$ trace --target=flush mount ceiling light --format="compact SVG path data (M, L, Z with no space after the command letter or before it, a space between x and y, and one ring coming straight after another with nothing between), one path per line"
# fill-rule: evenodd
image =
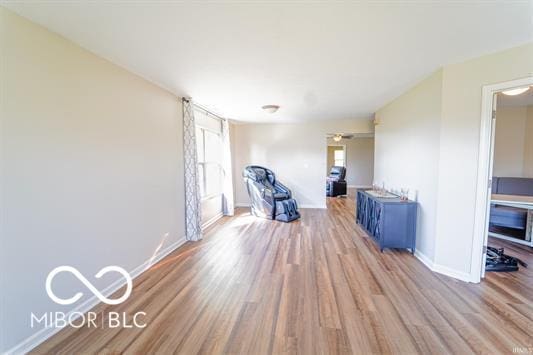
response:
M530 87L528 86L526 87L517 88L503 91L502 90L502 94L506 95L511 96L519 95L529 90Z
M265 105L261 107L265 112L270 113L275 113L279 108L279 106L277 105Z
M342 135L340 134L338 134L334 136L333 139L335 142L338 142L342 140Z

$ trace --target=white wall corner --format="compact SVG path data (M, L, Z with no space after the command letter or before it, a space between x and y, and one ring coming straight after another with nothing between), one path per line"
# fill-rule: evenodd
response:
M414 252L415 257L419 259L422 263L432 271L434 271L434 262L427 256L421 252L417 249L415 249L415 254Z
M452 278L467 282L472 282L470 273L455 270L445 266L437 264L426 255L419 251L420 250L415 250L415 256L427 267L432 271Z
M41 344L65 327L45 327L25 339L2 354L6 355L27 353L36 347ZM186 242L185 235L181 238L165 248L129 272L132 279L134 279L140 275ZM84 314L88 312L100 303L99 299L95 296L92 297L83 302L67 313L65 318L75 320L79 317L69 316L75 314ZM102 296L109 297L121 288L126 284L125 280L119 279L101 291Z
M449 267L437 264L434 264L434 271L441 274L466 282L470 282L472 281L470 273L460 271L450 268Z

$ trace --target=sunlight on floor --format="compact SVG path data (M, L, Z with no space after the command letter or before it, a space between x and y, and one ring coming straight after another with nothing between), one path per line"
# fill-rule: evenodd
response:
M153 253L153 254L149 260L148 265L147 263L146 269L150 268L154 263L154 261L157 255L164 244L169 235L169 233L165 233L161 241Z
M252 215L249 212L244 214L239 215L236 219L227 226L231 228L235 228L252 223L262 223L266 220Z

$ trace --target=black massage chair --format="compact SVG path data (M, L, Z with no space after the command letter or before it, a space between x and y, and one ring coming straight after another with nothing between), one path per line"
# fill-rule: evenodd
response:
M291 191L285 186L276 180L275 174L269 169L260 166L252 165L246 167L243 172L243 177L246 184L251 203L251 211L256 216L285 222L289 222L299 218L300 214L298 210L296 201L292 197Z
M345 180L346 172L346 168L342 166L333 166L330 171L330 173L327 178L326 191L326 195L332 197L343 195L347 195L347 183Z

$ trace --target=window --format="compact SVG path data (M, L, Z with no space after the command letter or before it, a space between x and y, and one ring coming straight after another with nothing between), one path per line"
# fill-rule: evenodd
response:
M200 194L202 198L209 198L223 193L223 173L222 160L223 144L221 134L221 132L216 132L208 128L197 125L196 130L198 165L198 170L200 186Z
M214 222L223 215L224 205L224 181L225 177L224 170L224 140L222 134L222 119L206 111L201 108L195 107L195 117L196 131L198 170L199 187L201 200L201 222L202 228Z
M336 149L334 152L334 165L337 166L345 166L345 160L344 153L344 149Z

